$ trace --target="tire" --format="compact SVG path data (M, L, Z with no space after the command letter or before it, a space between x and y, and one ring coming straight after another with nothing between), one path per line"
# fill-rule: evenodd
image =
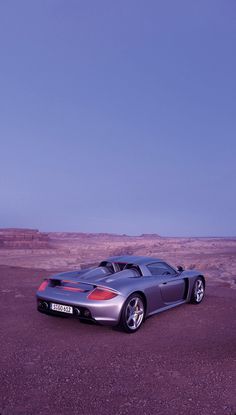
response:
M120 324L120 325L125 332L129 333L133 333L137 331L141 326L142 323L144 319L145 311L144 301L140 294L132 293L127 299L124 304L121 315Z
M200 304L202 301L204 297L205 291L205 285L203 279L200 277L198 277L195 281L192 291L190 302L190 303L195 304Z

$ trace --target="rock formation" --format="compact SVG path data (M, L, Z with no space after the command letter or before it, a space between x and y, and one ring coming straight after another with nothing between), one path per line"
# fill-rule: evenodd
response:
M36 229L26 229L7 228L3 229L0 229L0 248L26 249L32 249L49 248L49 242L50 240L48 234L40 232Z

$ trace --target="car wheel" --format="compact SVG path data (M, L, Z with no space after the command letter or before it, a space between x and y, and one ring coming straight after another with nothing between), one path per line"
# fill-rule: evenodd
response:
M133 293L135 294L130 295L124 304L121 315L121 319L120 323L123 329L128 333L133 333L137 331L140 327L144 319L145 310L143 298L138 294Z
M198 304L203 300L205 292L205 288L204 284L203 279L199 277L200 278L197 278L194 284L190 301L193 304Z

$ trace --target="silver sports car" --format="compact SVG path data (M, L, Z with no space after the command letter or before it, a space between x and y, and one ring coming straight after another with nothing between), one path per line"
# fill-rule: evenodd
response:
M37 291L37 305L38 311L49 314L79 317L80 320L88 320L100 323L104 325L120 325L127 333L133 333L138 330L145 318L157 313L188 302L198 304L203 300L205 289L205 278L200 272L193 270L185 270L181 267L175 268L161 259L137 256L115 256L101 262L98 267L77 271L61 273L50 277L43 281Z

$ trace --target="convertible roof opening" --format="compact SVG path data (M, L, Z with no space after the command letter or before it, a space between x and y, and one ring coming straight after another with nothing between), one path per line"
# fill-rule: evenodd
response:
M102 261L99 265L99 267L102 267L108 269L109 272L113 274L116 273L120 272L127 269L134 270L137 275L142 276L142 273L140 267L136 264L128 262L118 262Z

